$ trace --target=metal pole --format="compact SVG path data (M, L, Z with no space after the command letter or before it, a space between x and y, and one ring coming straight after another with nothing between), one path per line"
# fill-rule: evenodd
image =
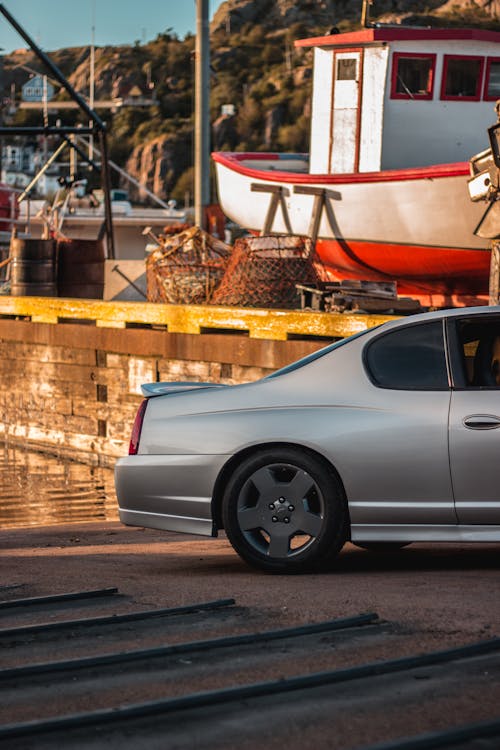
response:
M71 145L70 154L70 179L75 180L77 176L77 154L76 149L73 148L73 143L75 136L71 135L69 139Z
M90 71L89 94L89 104L91 109L94 110L95 86L95 0L93 0L92 6L91 37L90 60ZM93 160L94 137L91 135L89 139L89 160Z
M49 126L48 105L48 80L46 74L43 77L43 123L46 128ZM45 163L48 157L47 137L45 135L43 138L43 157Z
M105 130L100 130L99 135L101 158L101 181L104 197L105 226L107 238L107 255L108 259L115 259L114 239L111 200L110 194L111 186L106 136Z
M79 147L76 141L64 135L62 137L65 142L70 146L70 148L75 150L82 160L83 164L88 164L94 171L100 172L101 167L98 163L93 160L90 160L88 156L83 149ZM85 145L88 143L82 138L82 140ZM110 166L114 165L110 160Z
M69 135L75 133L79 135L89 135L94 133L94 128L89 128L72 126L68 127L64 126L60 127L52 126L47 127L39 126L33 126L19 127L15 126L11 127L6 127L2 126L0 129L0 135L23 135L27 136L34 135L54 135L58 136Z
M51 165L55 162L58 157L63 150L67 147L67 143L63 141L59 146L55 152L45 162L43 166L37 173L26 188L24 190L18 197L18 203L21 203L29 194L33 188Z
M210 85L209 72L209 34L208 11L208 0L197 0L196 37L195 70L195 224L204 229L205 221L205 207L209 204L210 196L209 161L210 153L209 90Z

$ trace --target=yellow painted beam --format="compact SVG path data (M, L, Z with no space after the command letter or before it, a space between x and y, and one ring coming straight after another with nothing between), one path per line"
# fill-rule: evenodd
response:
M195 334L202 332L222 330L248 331L250 338L285 340L291 335L321 336L331 338L342 338L393 319L398 316L350 313L331 313L303 311L192 305L173 305L153 303L108 301L41 297L18 297L0 296L0 316L28 318L35 322L56 324L60 319L91 320L99 327L114 328L124 328L128 323L166 326L168 332Z

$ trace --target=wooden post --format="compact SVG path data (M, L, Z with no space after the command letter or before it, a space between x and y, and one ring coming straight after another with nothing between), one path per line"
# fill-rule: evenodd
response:
M363 0L362 6L361 23L362 27L368 28L372 25L370 21L370 7L373 3L373 0Z
M271 234L273 225L277 210L279 204L281 208L284 222L289 234L293 233L283 193L283 187L279 185L259 183L251 183L251 192L262 192L271 194L271 199L260 236Z
M495 306L499 304L500 286L500 241L493 241L491 248L490 268L489 285L489 306Z
M294 192L314 196L313 208L311 218L308 234L314 246L315 246L318 237L320 224L326 199L326 191L324 188L320 188L304 186L294 186Z

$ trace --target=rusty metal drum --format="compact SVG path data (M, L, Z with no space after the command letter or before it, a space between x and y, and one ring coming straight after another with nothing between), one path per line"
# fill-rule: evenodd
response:
M24 239L13 237L10 244L11 272L11 296L43 296L52 297L57 296L56 246L52 239Z
M72 239L57 242L58 261L58 293L60 297L96 299L102 299L104 290L105 262L104 243L100 240Z

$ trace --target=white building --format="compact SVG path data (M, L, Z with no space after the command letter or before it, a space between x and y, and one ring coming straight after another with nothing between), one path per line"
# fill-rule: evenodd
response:
M50 101L54 95L55 91L54 86L48 81L47 76L37 75L33 75L22 87L22 92L21 94L23 101L40 102L45 100Z
M46 158L50 155L50 151L45 157L41 150L34 144L26 145L15 144L17 145L7 145L2 148L2 166L0 179L3 183L23 190L30 182L43 165ZM34 193L38 195L45 195L55 193L59 186L58 180L60 173L60 165L55 162L39 180L35 189Z

